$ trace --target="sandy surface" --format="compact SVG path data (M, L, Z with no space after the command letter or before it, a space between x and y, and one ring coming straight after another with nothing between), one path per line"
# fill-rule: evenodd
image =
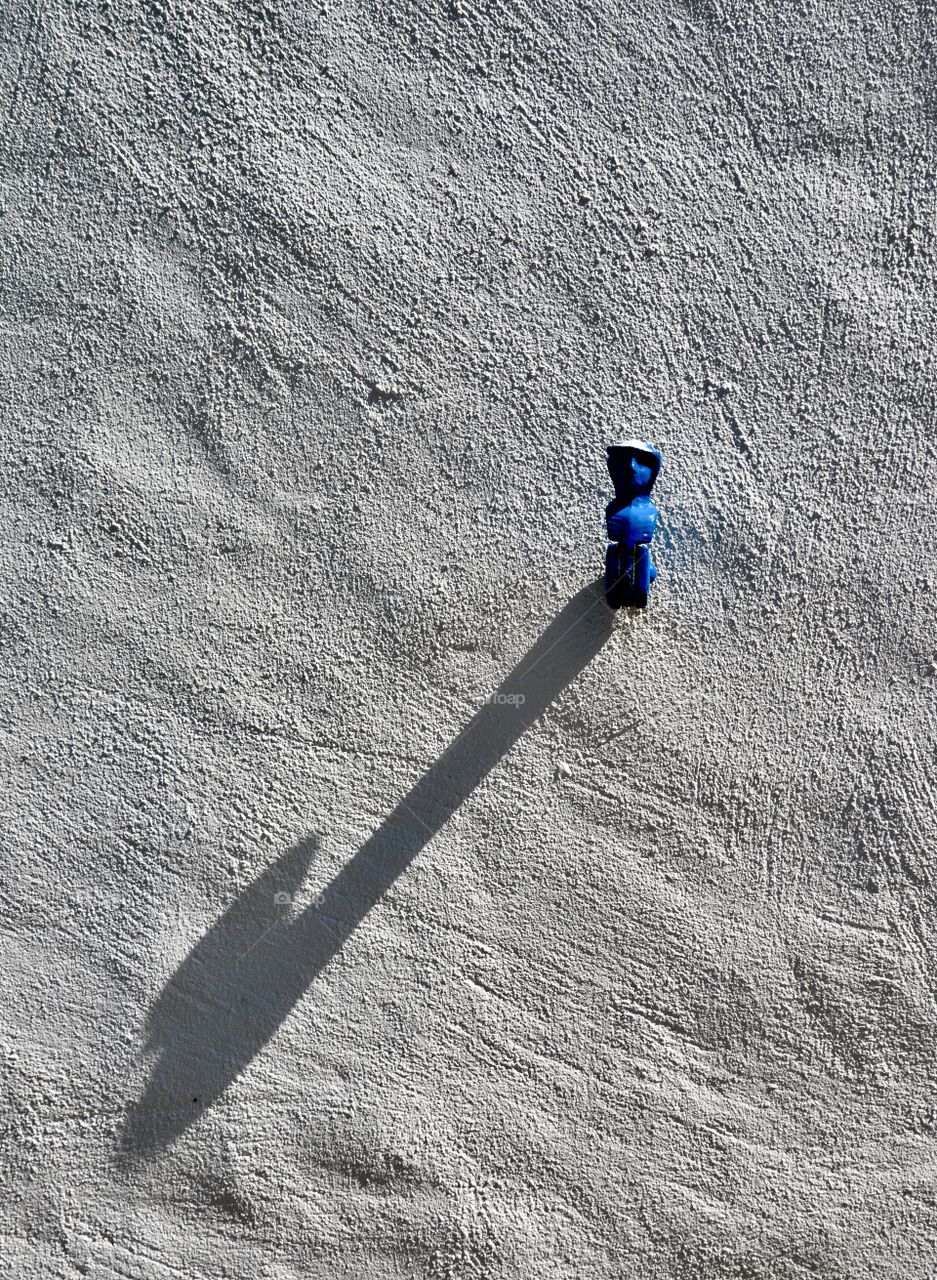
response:
M4 17L2 169L3 643L2 1256L12 1278L478 1278L931 1280L937 1229L934 964L935 718L935 21L926 3L658 5L226 3L22 4ZM599 596L608 441L638 434L661 446L659 576L647 614L610 616Z

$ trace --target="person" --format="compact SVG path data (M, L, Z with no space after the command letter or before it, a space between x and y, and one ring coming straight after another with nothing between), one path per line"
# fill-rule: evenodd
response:
M647 607L649 589L657 574L651 558L650 547L659 512L649 495L662 465L662 454L652 445L636 439L607 447L608 465L616 496L606 507L606 525L610 544L606 552L605 575L605 595L610 608L616 609L626 606L641 608Z

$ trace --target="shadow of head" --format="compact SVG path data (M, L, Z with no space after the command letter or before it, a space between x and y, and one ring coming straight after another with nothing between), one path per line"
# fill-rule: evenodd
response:
M122 1148L127 1154L169 1145L210 1105L253 1056L252 1046L265 1044L285 1015L286 983L293 965L286 938L295 896L301 889L318 850L318 838L303 839L262 872L209 928L173 973L148 1011L145 1053L157 1056L143 1095L129 1113L122 1135Z
M300 910L294 907L318 849L317 837L302 840L252 882L197 943L166 984L149 1011L147 1049L156 1059L143 1095L128 1113L121 1140L124 1156L141 1155L170 1146L247 1066L362 920L414 858L525 731L602 648L614 623L599 582L576 594L457 737L311 903Z

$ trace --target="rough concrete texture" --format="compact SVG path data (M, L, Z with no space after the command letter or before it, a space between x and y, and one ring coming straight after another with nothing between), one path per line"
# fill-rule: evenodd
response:
M207 0L76 4L22 2L5 16L2 246L4 810L2 1250L6 1275L28 1278L649 1277L843 1280L932 1277L937 1229L934 974L935 521L934 372L935 13L928 3L748 4L322 3ZM663 447L658 581L648 613L610 616L599 595L608 441L637 434Z

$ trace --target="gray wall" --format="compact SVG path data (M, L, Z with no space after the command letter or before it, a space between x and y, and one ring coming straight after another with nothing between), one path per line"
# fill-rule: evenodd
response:
M924 1279L934 1271L934 589L934 10L926 4L751 5L307 4L131 2L17 5L4 18L2 172L2 638L5 859L0 970L5 1190L0 1251L14 1277L428 1277ZM607 442L642 435L661 445L659 579L647 614L610 616L599 596Z

